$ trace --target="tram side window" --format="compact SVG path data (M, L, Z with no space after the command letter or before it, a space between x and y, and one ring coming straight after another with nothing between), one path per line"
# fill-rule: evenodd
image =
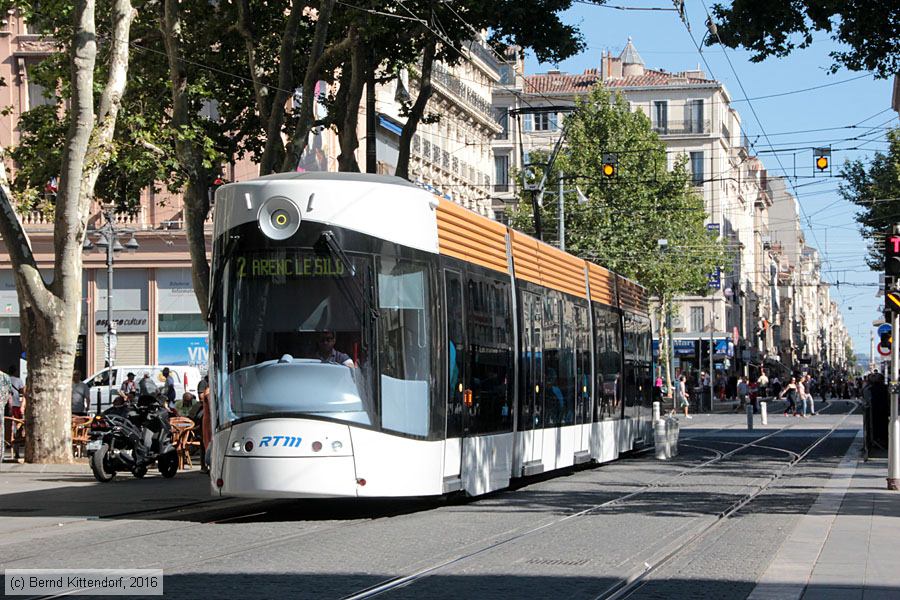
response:
M512 423L512 369L510 287L508 283L493 278L470 274L467 278L467 326L471 371L469 379L472 392L471 405L467 407L467 431L472 434L511 431Z
M565 299L562 303L563 313L562 342L560 350L560 387L563 393L564 404L559 415L558 425L571 425L575 423L575 416L577 383L575 353L576 343L575 303Z
M638 406L642 403L639 397L640 373L640 368L638 364L639 338L636 321L633 315L626 313L624 317L625 391L625 416L637 418L639 411Z
M545 383L543 396L544 400L544 427L555 427L559 425L564 414L565 404L564 384L560 376L561 362L560 357L561 343L560 312L559 299L554 295L549 295L544 298L543 342L544 374Z
M381 256L378 262L379 321L378 344L381 371L382 425L384 429L420 436L428 436L430 423L431 355L432 343L427 312L427 266L422 263L390 256Z
M576 348L576 422L580 423L591 422L591 373L590 334L587 307L575 306Z
M594 420L599 421L604 419L619 418L622 394L621 351L621 329L618 315L612 307L596 304L594 311L596 373L596 398Z
M448 350L447 427L446 434L447 438L461 437L463 430L463 413L464 409L463 396L463 368L465 357L464 333L463 298L462 282L459 273L447 272L445 278L446 285Z
M541 356L542 340L541 301L538 295L524 291L521 295L521 311L523 324L521 341L522 349L521 361L522 367L522 384L519 402L519 414L517 427L521 430L530 430L541 427L542 413L540 403L540 391L542 387L542 378Z

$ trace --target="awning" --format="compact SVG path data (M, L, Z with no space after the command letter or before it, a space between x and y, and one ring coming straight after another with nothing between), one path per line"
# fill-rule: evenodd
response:
M402 131L402 126L395 122L389 118L383 115L379 115L378 118L380 126L397 135L401 135Z

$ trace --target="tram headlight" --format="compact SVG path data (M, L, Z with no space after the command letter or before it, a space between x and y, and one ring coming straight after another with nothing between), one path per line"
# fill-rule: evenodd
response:
M273 196L264 201L260 207L258 215L258 222L261 230L268 238L276 240L285 240L294 235L298 229L301 221L301 216L298 206L288 198L283 196Z
M232 445L232 450L235 452L240 452L241 448L241 444L239 441L235 441Z
M336 452L341 450L342 448L342 442L338 441L333 441L332 444L332 450Z

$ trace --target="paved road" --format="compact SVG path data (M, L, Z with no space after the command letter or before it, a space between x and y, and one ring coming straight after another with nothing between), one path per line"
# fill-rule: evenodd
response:
M204 500L205 484L197 472L167 481L157 477L138 482L127 478L108 486L96 485L85 472L39 474L14 471L0 476L0 568L163 568L167 598L343 598L385 584L384 598L599 598L623 589L634 598L747 598L800 518L815 504L824 483L854 444L862 418L836 414L803 419L771 416L769 426L747 433L743 415L712 415L683 421L681 453L674 461L657 462L647 453L606 465L570 472L476 500L344 502L308 501L267 503L229 501L195 504ZM846 412L850 405L836 402L831 412ZM139 515L119 514L144 508L158 511ZM728 518L721 515L742 502L748 502ZM116 496L132 499L123 510Z

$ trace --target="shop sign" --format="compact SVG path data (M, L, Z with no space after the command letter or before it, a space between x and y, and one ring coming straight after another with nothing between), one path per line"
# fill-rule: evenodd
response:
M132 333L137 332L144 333L149 331L149 311L141 311L129 310L127 311L113 311L113 318L115 329L117 333ZM107 312L105 310L95 312L95 331L98 333L104 333L107 329Z

